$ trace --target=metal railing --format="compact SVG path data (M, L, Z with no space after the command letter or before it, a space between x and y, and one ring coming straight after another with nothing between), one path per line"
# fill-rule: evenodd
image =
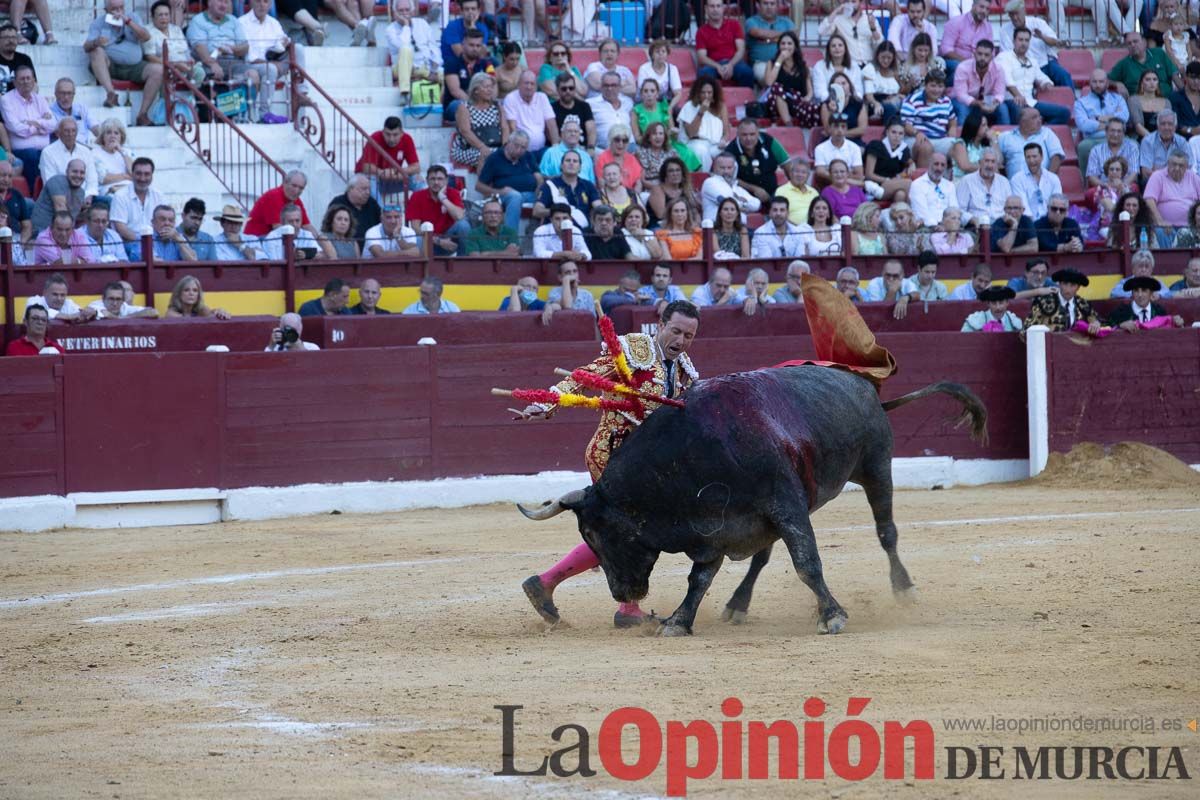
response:
M286 172L214 103L217 83L206 81L207 94L190 80L184 67L170 62L167 47L164 42L163 57L165 76L163 86L167 125L199 159L243 209L248 210L258 198L268 190L281 184Z
M362 128L326 90L313 80L312 75L297 63L294 44L288 44L290 96L294 129L345 182L355 175L355 167L360 158L370 151L384 168L402 176L406 174L401 165ZM385 204L404 205L407 198L409 179L404 177L396 181L380 181L380 203ZM321 97L329 105L324 111L308 98L307 104L301 89L302 85ZM390 185L400 187L388 192L383 190Z

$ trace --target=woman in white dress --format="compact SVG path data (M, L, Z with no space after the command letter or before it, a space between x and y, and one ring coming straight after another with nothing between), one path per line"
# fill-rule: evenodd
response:
M126 129L118 118L109 118L100 125L96 146L92 148L93 160L101 194L112 194L131 184L132 176L132 157L124 148L126 140Z
M733 138L720 84L706 76L699 76L692 85L688 100L679 111L680 137L701 161L701 171L710 172L713 158L721 152L725 143Z

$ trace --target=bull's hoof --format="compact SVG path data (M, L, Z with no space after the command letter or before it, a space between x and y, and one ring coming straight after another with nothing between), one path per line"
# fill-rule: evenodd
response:
M722 612L721 619L735 625L743 624L747 618L747 611L741 610L726 606Z
M560 620L559 614L555 605L552 600L552 593L545 588L537 574L527 578L522 584L522 588L536 612L549 624L557 624Z
M689 636L693 634L691 628L678 624L662 624L658 631L658 635L662 637L666 637Z
M917 605L919 598L916 586L911 586L906 589L894 591L894 596L898 605L909 607Z
M822 620L818 622L817 629L818 634L836 634L842 631L847 621L848 617L844 612L838 612L826 620Z

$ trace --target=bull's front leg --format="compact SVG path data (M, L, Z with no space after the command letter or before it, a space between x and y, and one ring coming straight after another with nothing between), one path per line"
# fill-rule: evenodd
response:
M705 563L695 562L688 578L688 591L683 601L673 614L662 622L659 632L660 636L670 636L691 635L693 623L700 604L724 560L724 556L719 556L713 560Z

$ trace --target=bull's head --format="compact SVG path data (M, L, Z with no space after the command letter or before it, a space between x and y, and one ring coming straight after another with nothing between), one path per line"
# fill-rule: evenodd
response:
M544 520L570 510L576 514L581 536L601 561L613 597L619 602L639 601L647 595L650 575L660 553L643 545L637 526L627 515L617 510L592 486L584 490L574 490L553 501L548 501L535 510L518 505L519 510L529 519Z

